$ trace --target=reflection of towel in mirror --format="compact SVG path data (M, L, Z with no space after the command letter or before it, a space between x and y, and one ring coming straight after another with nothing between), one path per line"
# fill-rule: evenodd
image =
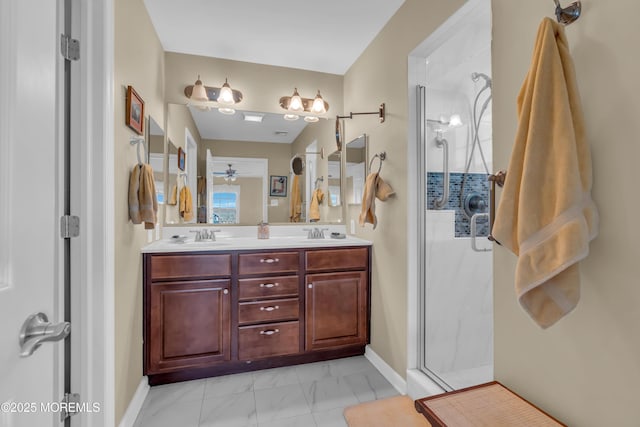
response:
M519 121L514 145L493 229L493 237L518 257L515 275L515 287L520 304L540 327L548 328L575 308L580 296L578 262L588 255L590 242L597 234L597 211L591 197L592 175L590 150L585 137L584 123L574 69L563 27L551 19L545 18L539 28L531 66L517 99Z
M300 176L294 174L292 181L291 193L290 198L290 222L300 222L301 218L301 204L302 206L300 187Z
M324 198L324 193L319 189L315 189L311 197L311 201L309 211L309 221L315 222L320 220L320 213L319 206L322 202Z
M366 179L361 208L361 212L359 218L359 224L363 227L365 223L369 223L373 224L373 229L375 229L377 225L377 218L375 214L375 197L382 201L386 201L391 196L395 194L394 190L376 173L370 173Z
M206 181L205 177L201 176L198 176L197 181L197 193L200 194L204 194L206 190Z
M147 164L136 164L130 174L129 191L128 197L129 205L129 217L134 224L140 224L144 221L145 229L153 229L157 220L157 200L155 184L153 176L153 170L151 166Z
M193 218L192 197L191 192L188 186L183 186L180 192L180 201L179 212L184 221L191 221Z
M174 184L172 187L170 196L167 202L167 204L173 206L177 205L177 185Z

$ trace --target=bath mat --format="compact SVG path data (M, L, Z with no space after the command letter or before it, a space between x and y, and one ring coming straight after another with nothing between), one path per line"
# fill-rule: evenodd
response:
M373 401L345 408L344 415L350 427L431 427L431 424L420 414L415 409L413 400L407 396L397 396L395 397Z

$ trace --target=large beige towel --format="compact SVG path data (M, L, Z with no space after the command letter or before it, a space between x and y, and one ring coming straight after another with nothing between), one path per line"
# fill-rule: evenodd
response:
M591 198L592 176L590 151L585 139L582 110L575 78L575 73L563 27L546 17L539 28L531 66L518 97L519 122L514 146L492 234L500 243L518 256L515 280L516 292L520 303L538 325L546 329L576 307L580 294L578 263L588 255L589 243L597 234L597 210Z
M128 198L129 206L129 217L134 224L140 224L144 222L145 229L154 229L157 221L157 209L158 211L155 183L153 176L153 170L151 166L147 164L136 164L132 170L130 177Z
M322 202L324 198L324 193L319 189L315 189L311 197L311 201L309 211L309 221L320 221L320 213L319 206Z
M192 195L189 187L185 185L182 188L180 192L179 203L179 213L185 222L191 221L193 218L193 206Z
M377 225L377 218L375 212L375 197L382 201L386 201L391 196L395 194L394 190L380 177L378 173L370 173L365 180L365 185L361 207L361 212L359 216L359 224L363 227L365 223L369 223L373 224L373 229L375 229Z
M301 199L300 178L299 176L294 174L292 182L290 198L290 222L300 222L302 209L301 207L302 203Z

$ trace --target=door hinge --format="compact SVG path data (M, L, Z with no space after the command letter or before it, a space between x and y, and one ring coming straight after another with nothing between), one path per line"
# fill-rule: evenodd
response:
M78 237L80 233L80 220L78 216L65 215L60 218L60 230L61 238L65 239L69 238Z
M61 52L62 56L67 60L74 61L80 59L80 45L78 40L74 39L69 36L65 34L61 34L60 40Z
M78 413L78 408L80 405L80 395L76 393L65 393L62 401L60 407L60 414L61 422L63 422L68 418Z

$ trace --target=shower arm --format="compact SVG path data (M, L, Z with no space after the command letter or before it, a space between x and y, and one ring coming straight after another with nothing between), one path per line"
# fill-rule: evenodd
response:
M438 132L437 136L435 141L437 146L443 148L443 194L441 199L435 200L434 205L436 209L443 209L448 202L449 198L449 182L450 178L449 173L449 149L447 140L443 138L441 132Z

